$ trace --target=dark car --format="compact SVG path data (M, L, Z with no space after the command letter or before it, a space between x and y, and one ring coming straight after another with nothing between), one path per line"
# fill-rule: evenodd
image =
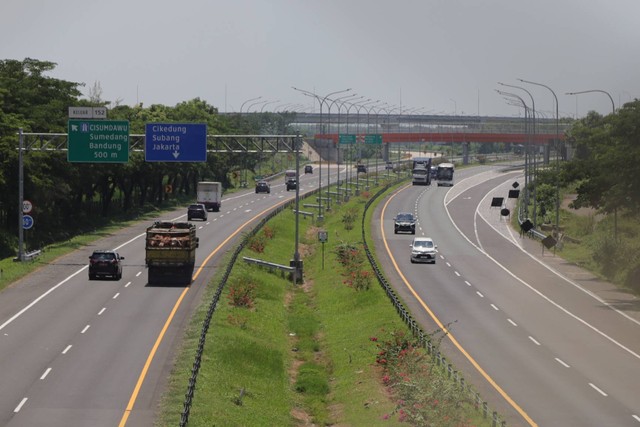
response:
M291 190L295 190L297 187L297 183L296 179L290 179L286 181L286 189L287 191Z
M120 256L117 252L110 250L95 250L89 258L89 271L88 269L89 280L94 280L100 277L111 277L116 280L120 280L122 276L122 260L125 258Z
M207 219L207 211L205 205L201 204L193 204L188 206L188 210L187 215L188 221L190 221L195 218L198 218L204 221L208 220Z
M270 193L270 187L269 183L263 180L256 182L255 191L255 193Z
M366 165L362 164L358 164L357 167L357 172L360 173L367 173L367 169Z
M408 232L415 235L416 218L410 213L402 212L398 213L394 219L394 233L396 234L399 232Z
M313 166L311 165L306 165L304 169L304 173L306 174L307 173L313 173Z

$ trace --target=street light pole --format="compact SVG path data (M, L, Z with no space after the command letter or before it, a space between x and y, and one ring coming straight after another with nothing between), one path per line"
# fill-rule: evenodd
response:
M261 96L247 100L243 102L240 108L240 115L242 112L242 110L245 104L247 104L249 102L257 100L262 98L262 96Z
M317 99L320 105L320 127L322 132L322 114L323 105L330 96L346 92L351 91L351 87L344 90L337 91L330 93L323 97L321 97L311 92L294 87L291 88L308 96L312 96ZM320 196L319 203L318 216L318 220L323 220L322 209L322 198L321 189L319 186L318 192ZM322 168L320 163L319 180L319 185L321 185L321 180Z
M559 128L559 110L558 99L554 91L550 87L543 84L525 80L521 79L517 79L522 82L535 85L544 87L550 91L553 95L555 102L556 112L556 174L557 172L556 181L556 222L555 226L556 230L556 238L559 238L559 232L560 234L559 225L560 206L559 193L559 180L560 176L559 171L559 153L560 149ZM555 252L555 245L554 250Z
M615 113L615 106L614 101L611 95L607 92L603 90L595 89L591 90L589 90L574 92L567 92L566 95L576 95L580 94L598 92L606 94L609 98L611 102L612 106L612 112Z
M575 95L587 93L598 92L606 94L609 98L612 104L612 114L615 114L615 105L612 96L607 92L603 90L595 89L591 90L588 90L576 92L567 92L566 95ZM618 242L617 241L617 208L614 208L614 241Z
M534 148L533 163L533 173L530 167L531 160L529 151L531 147L528 145L525 154L525 198L527 209L529 205L529 189L527 184L530 182L532 177L534 178L534 186L536 185L535 180L537 168L537 157L536 148ZM536 119L535 100L531 93L526 89L520 86L510 85L498 82L499 85L505 86L522 90L528 94L532 102L532 133L534 140L536 133ZM534 210L537 202L535 198L535 186L534 189ZM529 162L529 168L526 167ZM535 210L534 215L535 217Z

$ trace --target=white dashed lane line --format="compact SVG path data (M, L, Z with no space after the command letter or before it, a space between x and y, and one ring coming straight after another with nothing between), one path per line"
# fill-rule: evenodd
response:
M25 404L28 399L26 397L22 399L22 400L19 404L14 410L14 413L18 413L21 409L24 404Z
M560 359L559 358L555 358L556 361L564 367L566 368L570 368L570 365L569 365Z
M81 334L84 334L90 327L90 325L86 325L81 332Z
M104 307L98 312L98 316L102 315L106 309L106 307Z
M529 339L535 344L539 346L541 345L540 342L539 342L534 338L532 336L528 336Z
M40 378L40 380L44 380L51 371L53 369L49 367L50 368L47 368Z
M112 299L116 299L120 294L121 293L116 293L113 297Z
M603 396L606 397L609 395L592 383L589 383L589 387L590 386L599 393Z
M66 354L72 347L72 345L68 345L62 352L62 354Z

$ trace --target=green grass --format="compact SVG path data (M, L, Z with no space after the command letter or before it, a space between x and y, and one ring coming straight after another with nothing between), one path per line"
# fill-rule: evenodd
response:
M363 209L365 197L352 197L348 204L334 204L321 226L330 235L325 247L323 264L322 244L317 241L318 227L309 220L300 220L300 251L304 266L304 284L295 285L280 275L242 262L242 255L287 265L293 254L294 215L288 210L267 223L274 235L266 243L265 252L260 254L245 249L231 275L230 282L240 277L258 284L253 309L230 307L226 289L215 313L209 330L189 422L189 426L238 425L297 425L308 423L319 425L396 425L399 421L392 415L397 406L380 380L381 372L375 361L378 348L371 338L393 330L407 330L375 279L368 290L358 291L344 283L343 269L334 248L344 243L361 245L360 219L352 230L344 230L342 217L351 208ZM217 279L209 287L203 306L199 308L189 329L170 382L170 389L165 398L159 425L177 425L181 411L201 324L208 301L218 283ZM463 409L466 419L474 419L474 425L489 425L467 407Z

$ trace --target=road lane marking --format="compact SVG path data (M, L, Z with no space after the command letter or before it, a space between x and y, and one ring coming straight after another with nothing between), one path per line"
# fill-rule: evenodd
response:
M50 366L49 369L48 367L40 378L40 380L44 380L51 371L52 369Z
M476 292L476 293L479 297L484 298L484 296L481 292L477 291Z
M528 336L529 339L535 344L539 346L541 345L540 342L539 342L534 338L532 336Z
M158 348L175 315L191 285L188 285L182 292L178 298L156 340L149 354L140 374L121 419L118 427L124 427L133 409L143 383L145 379L150 366L154 358ZM288 199L268 208L257 214L247 221L232 233L206 257L196 271L192 278L195 281L199 276L213 256L221 250L232 239L249 225L260 217L286 203Z
M604 397L608 397L608 394L606 393L602 390L592 383L589 383L590 386Z
M132 282L127 282L124 287L126 288L130 286Z
M443 323L423 300L409 282L402 272L392 254L387 241L383 224L385 221L380 221L381 236L386 250L391 262L407 288L440 329L452 343L474 367L477 371L502 397L530 426L537 427L537 423L514 401L461 345L447 326ZM407 186L390 196L387 201L383 204L380 217L383 218L388 205L400 192L411 187Z
M496 311L499 311L499 309L496 305L492 303L493 304L490 304L492 308Z
M27 397L26 397L22 399L22 400L19 404L14 410L14 413L18 413L21 409L24 404L25 404L28 399Z
M121 293L116 293L112 298L112 299L116 299L120 294Z
M512 325L517 327L517 324L511 319L507 319L508 322L512 324Z
M454 271L454 274L456 274L456 276L460 277L461 276L459 272L458 271Z
M90 325L86 325L84 329L81 332L81 334L84 334L90 327Z
M98 316L100 316L106 309L106 307L104 307L98 312Z
M136 275L136 277L139 277L142 273L142 271L139 271Z
M637 421L640 422L640 416L636 415L631 416Z
M453 220L447 207L448 203L445 201L444 206L451 223L461 236L466 240L480 252L506 273L550 304L612 343L638 359L640 359L640 355L631 349L572 312L543 293L515 274L485 251L471 241L462 231ZM616 312L639 326L640 322L615 308L589 291L584 289L576 283L567 278L532 255L521 248L522 252L557 276L566 281L604 305L608 308ZM495 228L482 217L481 217L488 225L500 234ZM456 198L454 197L449 203Z
M470 288L472 286L471 283L466 280L465 281L464 283L468 285Z
M567 368L570 368L570 365L569 365L560 359L559 358L555 358L556 361L563 366Z
M66 354L72 347L72 345L68 345L62 352L62 354Z

